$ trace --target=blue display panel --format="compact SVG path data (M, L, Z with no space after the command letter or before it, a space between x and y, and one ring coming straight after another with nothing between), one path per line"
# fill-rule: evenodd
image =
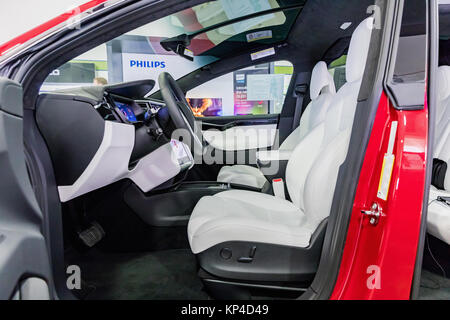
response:
M127 104L119 102L115 102L116 105L123 114L124 114L128 121L133 122L137 121L136 117L131 106Z

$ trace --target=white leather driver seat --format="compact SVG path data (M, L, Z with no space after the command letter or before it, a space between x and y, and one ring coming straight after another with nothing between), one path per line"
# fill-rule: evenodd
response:
M231 241L273 244L279 246L286 246L297 248L305 248L310 245L311 237L322 221L329 215L337 179L339 169L346 157L351 133L358 95L366 63L369 48L373 19L368 17L355 30L351 40L347 58L346 75L347 82L334 97L325 116L325 121L314 128L295 148L286 168L286 183L292 202L269 195L257 192L237 190L225 191L212 196L203 197L194 208L188 226L188 237L193 253L201 255L210 250L224 250L220 245ZM270 259L269 255L259 254L257 248L255 259ZM264 264L247 264L248 268L262 268ZM227 270L236 270L236 265L230 265ZM265 265L277 262L272 260L265 261ZM226 263L236 263L234 259L228 259ZM205 264L205 260L200 260L200 265ZM219 256L219 252L213 256Z
M450 197L450 102L450 66L440 66L438 69L438 75L437 79L438 87L438 98L435 133L434 160L438 159L448 166L446 171L441 169L436 168L436 165L433 166L433 184L430 188L429 204L427 217L428 223L428 232L432 235L450 245L450 206L443 202L437 200L438 196L443 197Z
M334 82L330 73L328 72L326 63L320 60L313 69L310 84L310 96L311 100L304 112L301 118L299 126L290 134L280 146L279 150L293 150L304 137L314 128L323 121L333 96L336 92ZM217 177L217 181L222 182L246 185L257 188L262 188L267 181L264 175L258 168L246 165L234 165L232 166L226 166L222 167Z

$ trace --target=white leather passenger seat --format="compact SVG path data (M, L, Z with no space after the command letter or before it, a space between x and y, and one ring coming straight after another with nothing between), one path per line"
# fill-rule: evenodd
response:
M437 79L438 85L438 96L436 118L434 153L434 159L438 159L444 162L448 167L445 173L439 173L434 167L433 174L435 175L433 178L434 184L430 188L429 203L427 221L428 219L428 232L434 236L450 245L450 205L436 199L439 197L450 197L450 66L440 66L438 69L438 75ZM442 175L438 179L436 175Z
M295 148L288 163L286 171L286 183L292 202L277 197L257 192L232 190L204 197L200 200L194 209L188 225L188 237L193 253L198 254L208 249L215 250L216 245L232 241L274 244L284 246L305 248L310 245L311 237L322 221L329 216L339 169L347 154L358 96L366 63L371 35L373 18L367 18L355 30L351 40L347 58L346 75L347 82L334 96L325 116L325 121L317 126L303 138Z
M320 60L313 69L310 84L310 96L311 100L302 115L299 126L289 135L281 145L279 150L293 150L306 135L314 128L323 121L333 96L336 92L334 82L330 73L328 72L326 63ZM218 174L217 181L222 182L246 185L257 188L262 188L267 181L264 175L258 168L246 165L235 165L231 166L224 166Z

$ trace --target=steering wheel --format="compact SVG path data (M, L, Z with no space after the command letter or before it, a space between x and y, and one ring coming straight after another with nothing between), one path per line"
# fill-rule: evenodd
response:
M159 75L158 80L163 100L165 102L172 120L177 129L181 129L188 133L188 137L190 141L182 141L191 147L191 151L199 155L203 154L204 148L201 136L200 137L196 134L201 134L201 130L195 121L195 118L182 90L177 83L169 73L164 72ZM182 137L186 137L185 133Z

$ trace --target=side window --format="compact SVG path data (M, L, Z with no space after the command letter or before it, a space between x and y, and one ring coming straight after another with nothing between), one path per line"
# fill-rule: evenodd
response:
M49 92L57 90L72 88L97 84L100 85L104 85L108 83L109 79L108 67L107 50L106 44L103 44L81 55L52 71L45 81L41 88L41 93Z
M347 55L344 55L339 58L333 61L329 66L329 71L333 77L335 84L336 90L340 90L338 89L343 86L346 82L345 69Z
M228 116L251 115L276 114L280 113L282 109L287 91L293 74L293 67L291 63L287 61L279 61L256 65L238 70L213 79L187 92L187 99L196 117L211 116Z

